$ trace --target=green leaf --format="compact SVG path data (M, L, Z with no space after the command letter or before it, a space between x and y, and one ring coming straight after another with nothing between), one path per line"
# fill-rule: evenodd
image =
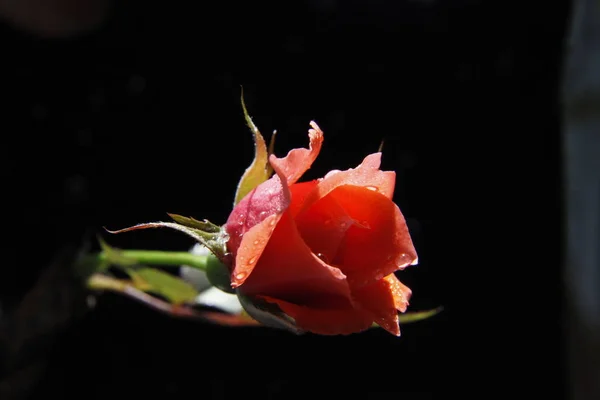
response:
M177 305L192 301L198 296L199 292L192 286L183 280L163 271L152 268L140 267L142 268L128 268L125 270L130 276L136 287L141 290L154 293L163 296L170 302Z
M268 157L268 153L265 141L262 135L248 114L245 103L242 89L241 101L243 112L247 124L254 136L255 148L255 156L253 161L250 166L246 169L239 182L237 188L234 201L234 205L238 204L248 193L270 177Z

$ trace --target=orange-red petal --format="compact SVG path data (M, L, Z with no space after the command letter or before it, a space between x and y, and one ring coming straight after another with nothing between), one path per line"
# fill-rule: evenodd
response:
M276 175L253 190L241 200L231 213L224 227L229 236L227 247L228 251L235 255L235 267L240 256L247 260L259 257L271 234L280 216L287 208L290 202L290 194L286 183ZM251 267L248 271L237 270L237 275L242 276L236 281L239 285L251 271ZM248 243L255 243L259 243L250 247ZM240 254L242 247L244 251Z
M286 156L282 158L278 158L273 155L270 156L269 161L273 167L277 166L285 177L289 185L296 183L301 176L310 168L320 152L323 140L323 133L315 122L311 120L310 124L312 128L309 131L309 149L300 148L290 150Z
M380 193L362 187L345 185L338 187L329 194L340 204L351 218L358 221L360 225L353 225L349 227L332 264L339 266L343 273L347 275L351 286L362 286L381 279L397 270L417 262L417 254L403 216L397 205Z
M358 167L344 171L333 171L328 174L307 197L300 212L303 212L309 208L316 202L328 194L339 186L348 185L367 187L383 195L389 199L392 199L395 186L395 172L391 171L383 171L379 170L381 162L381 153L376 153L368 155Z
M274 230L281 218L282 214L273 214L258 224L254 226L244 233L237 251L234 267L231 277L231 284L232 288L237 288L243 284L253 271L262 255L272 236Z
M396 309L401 312L405 312L409 304L410 298L412 294L412 290L402 283L394 274L390 274L384 278L391 291L394 298L394 304Z
M253 260L246 259L240 260L244 244L238 254L238 263L234 275L239 271L243 271L244 262L252 261L255 265L251 274L240 287L241 293L249 295L264 295L299 304L311 306L326 303L338 306L342 304L348 304L350 300L350 290L345 276L338 268L330 266L317 257L303 241L290 214L286 212L282 216L259 259Z
M331 263L334 259L345 236L347 231L356 221L351 218L346 211L337 201L333 196L326 196L317 202L308 210L295 220L301 235L305 242L312 250L316 254L327 263Z
M356 302L363 308L371 313L372 317L377 324L389 332L397 336L401 335L400 334L398 311L404 312L407 307L411 293L410 289L401 283L393 273L382 279L357 289L353 290L353 295Z
M289 187L291 194L291 202L288 209L294 217L298 212L302 206L306 198L318 184L318 180L311 180L313 181L302 182L291 185Z
M299 328L309 332L324 335L337 335L341 334L345 335L355 333L366 330L373 324L373 316L368 312L350 307L352 306L337 308L327 308L327 304L324 304L320 307L309 307L295 304L279 299L267 296L262 297L267 301L278 305L280 309L295 320L296 324Z
M235 255L234 268L232 275L232 287L237 287L244 283L253 270L265 247L269 241L270 236L278 222L281 214L287 210L291 200L289 184L295 182L310 167L320 151L323 138L323 133L314 122L310 122L314 129L309 130L309 149L292 149L286 157L278 158L271 156L270 161L276 175L253 190L234 208L225 225L225 230L230 236L227 245L228 250Z

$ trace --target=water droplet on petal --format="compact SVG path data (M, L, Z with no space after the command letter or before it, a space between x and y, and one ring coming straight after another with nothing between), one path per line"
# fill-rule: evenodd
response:
M380 189L378 187L372 186L366 186L366 189L373 191L377 191L376 192Z
M328 264L329 264L329 260L327 256L325 254L321 253L317 253L316 256L319 258L324 262Z
M255 240L253 243L255 246L259 244L259 240Z
M239 273L236 275L236 279L240 280L244 278L246 275L245 273L241 272L242 273Z
M270 221L269 226L274 226L276 222L277 221L274 220Z
M252 265L256 260L257 257L253 257L249 259L247 263L248 265Z

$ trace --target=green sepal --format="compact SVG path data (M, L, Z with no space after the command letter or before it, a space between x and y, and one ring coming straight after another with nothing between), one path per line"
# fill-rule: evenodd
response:
M262 135L252 120L247 111L242 90L241 101L244 117L248 126L253 134L255 146L255 154L254 159L250 166L246 169L238 184L234 200L234 205L236 205L251 191L270 177L270 165L268 159L269 155L265 141Z
M182 225L195 229L210 233L218 233L221 231L221 227L212 223L207 220L201 221L197 220L192 217L187 217L176 214L171 213L167 213L174 221Z
M176 222L154 222L138 224L133 226L113 231L105 228L108 233L116 234L140 229L161 228L170 228L184 233L193 238L198 242L207 248L218 258L224 262L227 258L227 254L226 243L228 239L228 235L223 228L211 223L208 221L199 221L192 218L185 217L175 214L169 214Z
M444 307L440 306L436 308L429 310L413 312L409 312L403 313L398 315L400 325L422 321L430 318L438 314L442 311ZM370 328L379 328L380 326L374 322Z
M438 314L443 310L443 305L438 307L430 310L411 312L407 312L399 315L399 323L402 324L412 323L422 321L430 318Z
M231 275L226 265L221 262L218 258L212 255L207 256L205 272L206 270L206 276L211 285L227 293L233 294L235 291L231 286Z
M244 310L251 318L268 327L286 330L299 335L304 333L304 331L297 327L294 319L283 312L277 305L249 296L244 295L237 291L238 298Z

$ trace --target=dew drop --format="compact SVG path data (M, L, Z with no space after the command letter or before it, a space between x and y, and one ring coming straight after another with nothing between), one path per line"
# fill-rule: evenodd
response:
M329 264L329 260L327 256L325 254L321 253L317 253L316 256L319 258L324 262L328 264Z
M246 274L242 272L243 273L239 273L236 275L236 279L240 280L244 278L246 275Z
M249 259L247 263L249 265L255 264L253 263L256 261L256 257L253 257Z
M377 192L379 190L378 187L372 186L366 186L366 189Z
M269 226L273 227L275 225L276 221L275 220L271 220L273 221L270 221Z
M259 244L260 243L259 240L255 240L253 243L255 246Z

